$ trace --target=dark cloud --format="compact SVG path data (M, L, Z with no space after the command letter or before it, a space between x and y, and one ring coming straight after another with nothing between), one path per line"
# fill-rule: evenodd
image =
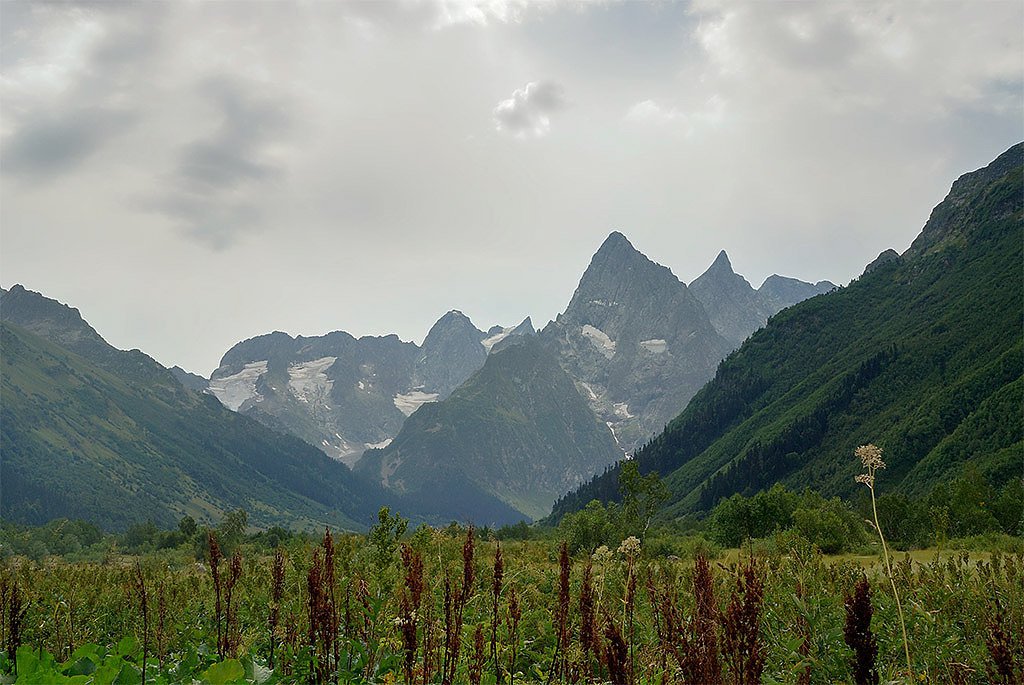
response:
M242 233L258 227L261 215L260 202L262 186L281 176L285 170L266 154L267 146L277 141L290 125L282 103L258 91L258 87L241 79L221 76L204 80L197 88L197 93L213 108L213 119L218 122L212 134L184 145L178 153L178 162L167 190L148 206L178 221L184 233L218 249L228 246Z
M4 174L27 177L35 181L52 178L75 169L107 141L132 123L135 118L131 113L88 107L68 111L34 120L27 121L5 139L2 146L3 153L0 168Z
M115 3L82 6L66 14L61 8L4 3L3 23L17 25L21 23L47 25L48 19L63 31L48 35L46 41L30 41L25 32L4 30L5 48L3 54L4 72L16 75L12 80L16 87L25 85L17 76L18 68L30 62L32 50L49 41L71 43L62 53L59 45L48 45L52 51L41 68L37 65L32 75L56 94L50 99L23 99L24 93L4 98L5 116L10 131L3 141L2 171L6 174L30 178L34 182L44 182L74 170L141 119L141 103L132 90L157 53L159 42L156 27L164 11L157 7L149 13ZM106 23L103 30L96 30L98 13Z
M516 90L511 97L499 103L493 112L497 130L521 137L542 137L550 131L550 116L565 107L564 89L558 84L550 81L541 81L528 83L524 88Z

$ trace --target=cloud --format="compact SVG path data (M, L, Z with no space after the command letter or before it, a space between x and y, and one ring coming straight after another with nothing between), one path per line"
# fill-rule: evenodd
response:
M0 96L4 105L2 173L41 184L75 170L138 122L140 115L139 103L126 96L124 84L146 70L156 45L150 23L124 23L132 17L99 17L87 9L74 8L64 9L50 6L20 7L10 3L4 6L4 19L36 25L37 36L24 31L4 31L3 73L0 77Z
M45 116L35 121L27 121L4 139L2 169L4 173L40 180L50 179L75 169L99 149L107 140L116 135L134 120L132 113L95 107L83 107Z
M712 129L721 125L725 120L725 102L718 95L713 95L704 102L689 111L683 111L673 106L663 106L651 99L644 100L631 106L624 117L626 121L635 125L661 127L670 127L687 137L692 136L703 129Z
M566 106L562 87L556 83L548 81L529 82L524 88L516 90L511 98L501 101L494 110L493 114L497 130L522 138L546 136L550 129L550 116Z
M648 99L637 103L628 110L626 116L627 120L634 123L648 123L665 124L684 119L685 116L675 108L664 108L651 99Z
M285 172L284 166L268 151L289 127L289 119L281 103L260 93L255 85L236 78L221 76L204 79L196 89L197 93L209 105L217 124L209 134L184 145L179 150L170 185L148 204L150 208L174 219L185 234L218 250L230 246L244 231L256 229L260 225L262 192Z

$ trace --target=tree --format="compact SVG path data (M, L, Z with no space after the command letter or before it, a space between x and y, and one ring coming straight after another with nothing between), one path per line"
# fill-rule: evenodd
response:
M624 535L635 534L642 540L646 534L655 514L670 497L670 493L657 472L652 472L645 476L641 476L635 460L628 460L623 463L619 475L619 485L622 496L622 519Z

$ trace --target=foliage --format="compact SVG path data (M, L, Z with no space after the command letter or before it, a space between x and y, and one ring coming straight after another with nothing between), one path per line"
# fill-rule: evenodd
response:
M404 529L402 517L383 511L374 535L291 536L272 545L263 533L246 534L237 546L237 572L224 559L218 568L225 602L231 577L231 608L223 607L219 624L231 634L224 659L219 658L214 578L207 564L196 565L189 541L174 549L153 549L133 558L114 554L93 563L50 558L40 565L21 556L9 557L0 572L0 633L9 628L5 603L14 584L27 596L15 660L0 656L0 673L12 674L16 661L23 682L79 682L65 679L84 676L102 682L141 677L143 645L148 645L147 682L291 682L340 680L344 682L524 682L529 680L606 681L615 673L633 682L681 682L674 648L689 669L710 663L711 652L685 652L683 634L693 647L714 634L722 682L792 682L792 674L809 668L809 683L850 682L853 651L844 645L845 602L863 575L872 584L870 629L878 647L874 664L882 682L898 677L903 657L895 600L878 559L825 558L793 525L709 563L697 574L692 560L708 542L691 531L684 535L653 525L646 540L625 539L573 556L568 538L564 554L557 537L501 541L501 564L497 544L460 527ZM996 552L974 555L949 551L896 561L892 574L905 605L915 671L943 682L987 683L991 649L1012 665L1024 626L1024 557ZM763 496L762 511L829 511L835 500L780 490ZM143 585L148 597L148 621L142 621L141 594L127 589ZM693 588L700 586L703 623L690 623L698 604Z

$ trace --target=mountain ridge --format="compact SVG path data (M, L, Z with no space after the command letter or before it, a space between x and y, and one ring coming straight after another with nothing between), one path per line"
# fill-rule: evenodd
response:
M1024 347L1018 323L1024 318L1024 284L1020 268L1024 243L1023 144L1017 144L984 169L964 175L938 207L902 259L881 265L828 297L812 298L780 313L723 362L714 377L664 432L634 456L643 472L661 472L672 493L668 516L710 509L720 498L736 492L750 494L777 481L792 487L813 486L828 494L849 496L855 493L853 447L871 441L884 447L889 468L879 473L879 482L886 490L913 494L957 473L968 464L998 481L1018 474L1024 434L1019 408L1024 401ZM616 472L614 468L556 503L554 518L585 505L591 499L616 498Z

